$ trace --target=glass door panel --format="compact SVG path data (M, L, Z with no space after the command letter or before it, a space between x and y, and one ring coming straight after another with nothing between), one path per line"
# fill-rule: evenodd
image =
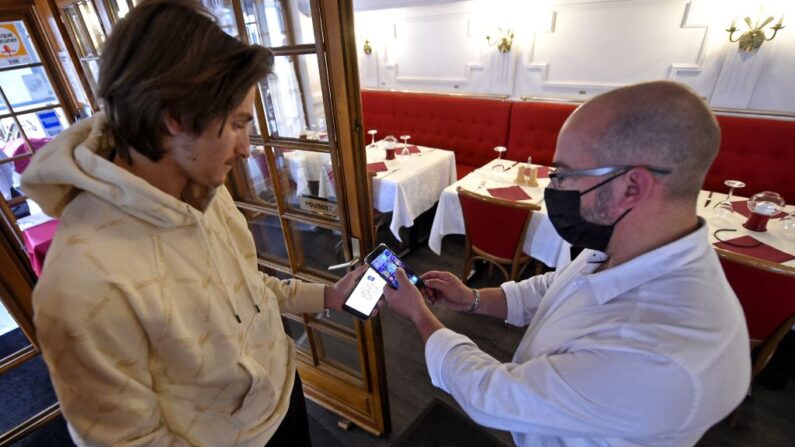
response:
M336 176L334 172L330 153L322 152L275 148L274 153L282 196L287 209L297 212L319 217L338 220L339 216L336 188Z
M265 213L259 213L252 211L244 210L243 212L247 219L255 242L258 257L269 261L286 264L289 264L289 259L280 219L277 215L273 215Z
M355 169L348 159L346 183L341 160L354 148L340 146L340 135L347 142L360 137L358 130L334 128L333 123L360 121L359 109L335 108L334 101L342 101L332 89L330 65L344 63L341 55L332 60L327 52L330 46L319 42L340 41L342 33L338 23L335 34L323 36L324 26L312 20L323 20L322 2L334 9L340 2L292 0L234 0L233 11L241 20L237 31L243 40L268 47L274 55L274 72L259 82L256 122L251 140L251 157L237 166L230 181L237 204L248 220L255 239L261 270L280 278L293 277L309 281L331 283L347 273L344 265L350 261L361 240L352 241L352 232L372 231L372 225L357 210L360 202L370 202L365 189L354 190L352 179L365 172L364 163ZM304 382L306 395L350 419L375 434L389 432L389 425L379 321L378 316L365 323L344 312L332 311L328 314L282 314L285 330L295 342L299 353L298 368ZM337 70L336 85L345 85L350 78ZM373 235L366 235L366 244L372 244ZM358 87L351 97L359 98ZM343 0L351 10L350 0Z
M202 0L202 4L214 15L217 20L218 25L228 34L233 37L238 37L238 30L233 7L231 0Z
M286 1L280 0L242 0L245 22L245 26L250 43L254 43L268 47L280 47L292 45L313 44L315 40L310 8L307 1L290 0Z
M316 54L300 54L302 55L275 56L274 71L259 85L265 102L265 109L270 135L275 138L296 138L320 141L328 141L323 93L317 58Z

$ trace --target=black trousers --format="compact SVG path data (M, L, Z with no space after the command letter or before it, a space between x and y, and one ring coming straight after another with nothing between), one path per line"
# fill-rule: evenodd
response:
M273 436L266 445L266 447L311 447L307 411L300 378L296 372L295 380L290 399L290 403L287 414Z

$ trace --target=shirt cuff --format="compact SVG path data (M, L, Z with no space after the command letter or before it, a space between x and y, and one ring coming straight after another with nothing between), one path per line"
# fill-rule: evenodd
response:
M524 307L520 289L516 282L507 282L500 285L506 297L507 310L506 321L509 324L516 326L524 326L525 324Z
M296 285L296 296L298 299L298 307L304 310L305 313L314 313L321 312L324 308L324 297L325 285L316 283L301 282Z
M474 346L474 342L466 336L457 333L447 328L443 328L435 331L428 339L425 346L425 356L429 374L433 385L449 393L450 392L445 384L443 376L443 368L446 358L452 349L463 344L470 344Z

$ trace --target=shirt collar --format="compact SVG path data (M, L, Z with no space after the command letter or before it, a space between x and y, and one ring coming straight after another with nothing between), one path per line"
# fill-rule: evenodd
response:
M710 247L708 239L708 227L703 219L699 217L699 227L694 231L679 239L643 254L625 263L607 270L585 276L591 287L596 300L602 305L632 289L640 285L684 266L703 256ZM606 259L602 253L596 252L592 255L595 262Z

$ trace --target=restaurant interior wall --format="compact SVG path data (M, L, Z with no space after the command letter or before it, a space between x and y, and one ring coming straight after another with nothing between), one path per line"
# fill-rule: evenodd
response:
M795 27L786 22L795 19L795 2L780 0L480 0L468 1L356 0L356 32L361 83L363 88L507 96L513 99L532 97L583 100L618 86L649 80L670 79L689 84L714 107L752 112L769 111L795 116ZM730 43L726 30L737 16L738 29L744 30L742 19L746 14L752 17L774 15L776 21L784 14L784 27L772 41L766 42L755 52L740 52L737 43ZM485 35L498 35L510 28L514 35L511 51L503 53L487 42ZM369 42L370 52L365 53L365 41Z

